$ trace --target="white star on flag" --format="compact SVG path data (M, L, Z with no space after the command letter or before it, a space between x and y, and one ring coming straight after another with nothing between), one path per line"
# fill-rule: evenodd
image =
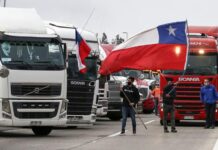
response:
M169 31L169 35L173 34L171 35L176 36L175 32L177 29L172 27L170 24L169 28L166 29Z

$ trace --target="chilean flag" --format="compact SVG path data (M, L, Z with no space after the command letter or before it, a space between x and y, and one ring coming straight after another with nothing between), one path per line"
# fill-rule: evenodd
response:
M90 53L91 49L86 42L75 28L76 40L76 55L78 63L78 68L81 73L85 73L86 71L85 58L88 57L89 53Z
M138 34L129 39L123 43L122 43L115 48L103 62L99 72L104 75L105 75L125 69L147 70L185 70L188 52L187 45L188 45L187 30L187 22L177 22L161 25L156 28L151 29Z

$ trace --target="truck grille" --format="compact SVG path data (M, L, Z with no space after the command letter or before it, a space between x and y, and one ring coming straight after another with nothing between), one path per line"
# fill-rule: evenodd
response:
M67 114L70 115L90 115L91 113L93 102L94 94L94 90L95 86L89 83L94 81L76 81L68 80L68 82L67 99L69 100ZM82 83L83 84L78 84L78 83Z
M200 82L194 83L189 83L191 82L181 83L183 82L179 83L178 84L176 87L176 92L175 107L181 115L182 114L199 114L199 110L200 110L204 109L204 105L201 103L200 98L200 92L201 84Z
M112 108L113 109L121 110L121 103L122 105L121 101L120 92L121 83L111 82L108 83L109 88L109 92L108 107L109 112Z
M176 100L189 100L200 101L200 93L201 83L179 83L176 87L176 93L177 91Z
M13 108L15 117L22 119L37 119L48 118L52 118L56 116L58 111L59 103L57 102L13 102ZM39 109L52 109L53 107L54 111L52 112L19 112L18 109L32 109L30 110Z
M11 84L11 94L15 96L59 96L61 93L61 84L16 84L18 83L14 84L15 83Z

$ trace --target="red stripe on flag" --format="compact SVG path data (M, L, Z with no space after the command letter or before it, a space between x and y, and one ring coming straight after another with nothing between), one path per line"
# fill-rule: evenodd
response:
M125 69L129 69L144 70L148 69L149 70L184 70L186 63L187 49L187 45L181 44L152 44L150 45L146 45L129 48L125 49L112 51L102 64L100 71L101 74L105 75Z

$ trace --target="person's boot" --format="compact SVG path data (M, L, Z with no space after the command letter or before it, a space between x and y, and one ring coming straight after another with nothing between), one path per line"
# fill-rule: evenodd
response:
M120 135L125 135L125 129L122 129Z
M135 136L136 132L136 129L133 129L133 133Z
M177 132L176 128L173 128L172 127L171 132L176 133L177 133Z
M215 125L213 125L209 128L214 129L215 127Z
M164 128L164 133L169 133L169 130L166 128Z

